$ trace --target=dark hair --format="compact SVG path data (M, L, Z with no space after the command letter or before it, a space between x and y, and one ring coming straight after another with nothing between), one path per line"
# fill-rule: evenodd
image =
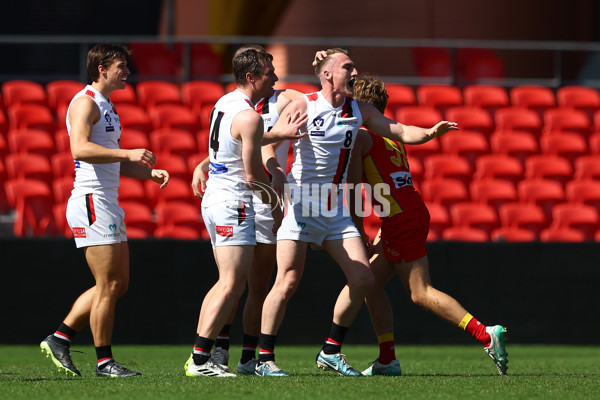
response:
M115 59L125 59L133 53L125 44L97 44L89 50L87 57L87 64L88 72L93 82L97 82L100 76L98 68L101 65L108 67L113 63Z
M253 49L249 49L242 52L236 57L233 60L233 70L236 83L240 86L246 86L246 79L245 77L248 72L260 78L264 73L264 69L268 62L272 62L273 58L271 54Z
M356 100L367 102L373 105L383 114L385 110L389 96L386 89L385 84L380 78L369 74L359 74L355 80L353 87L353 96Z
M259 52L261 52L266 53L266 49L262 46L257 44L246 44L237 49L232 58L232 60L234 60L241 54L246 51L250 49L253 49Z

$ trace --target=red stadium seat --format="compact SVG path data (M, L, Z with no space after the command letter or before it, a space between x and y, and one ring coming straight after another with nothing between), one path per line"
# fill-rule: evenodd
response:
M136 91L140 105L148 109L159 104L183 104L179 87L174 83L163 81L150 80L148 81L139 82L136 86Z
M497 110L495 114L495 119L496 129L501 131L504 130L511 130L526 131L532 133L537 137L541 134L542 128L542 122L540 116L534 111L519 107L504 107Z
M474 179L487 179L489 178L505 180L509 181L515 184L523 178L523 167L518 158L507 155L499 154L487 154L479 157L476 162L474 176L473 174Z
M507 92L503 87L483 85L467 85L463 91L464 103L468 106L473 106L482 108L488 111L491 117L494 117L495 111L500 108L507 107L510 105L509 98Z
M389 96L386 111L387 110L392 114L390 115L395 115L399 108L407 106L413 106L417 104L416 96L414 90L409 86L400 84L390 83L386 83L386 89Z
M415 145L405 145L407 156L411 157L417 160L422 164L427 157L440 153L440 148L441 148L439 140L433 139L423 144Z
M47 106L36 104L15 104L8 109L9 127L11 130L18 129L40 129L49 132L54 132L57 125L53 115L49 108Z
M200 127L199 120L188 107L180 104L158 104L150 109L149 114L153 124L153 129L158 129L165 128L186 130L190 132L196 132Z
M165 153L161 153L157 155L157 162L154 168L164 169L168 171L171 178L179 178L184 180L187 182L191 182L191 176L188 170L187 164L184 157L176 154Z
M589 143L589 150L591 154L595 154L596 155L600 154L600 131L598 132L592 133L589 137L588 141Z
M21 237L30 237L50 235L56 234L56 227L54 220L52 208L54 203L52 192L50 188L45 182L29 179L10 179L5 182L5 189L9 205L16 210L16 218L13 229L15 235Z
M476 131L488 137L494 130L494 123L488 112L480 107L470 106L458 106L456 107L452 107L447 110L445 116L448 121L456 122L461 130Z
M194 136L190 131L174 128L154 129L150 134L150 141L152 150L158 154L162 154L167 153L177 155L186 158L198 152L198 148L196 144L196 140Z
M56 227L59 235L61 235L69 239L73 237L72 231L68 224L66 217L66 211L67 203L66 202L62 203L56 204L52 207L53 216Z
M600 181L592 179L582 179L580 180L574 180L567 183L565 191L567 201L571 203L576 203L589 205L594 207L600 213Z
M123 130L124 132L132 129L148 133L153 129L152 121L145 108L134 104L129 104L121 104L117 106L117 110Z
M413 48L411 51L415 68L420 77L450 77L451 66L450 55L447 49L443 48Z
M71 153L61 152L63 153L57 153L51 156L50 162L54 179L60 178L66 176L74 178L75 174L75 163L72 157Z
M551 218L552 209L554 205L565 201L565 193L562 185L558 181L547 179L525 179L517 184L517 189L519 200L523 202L536 204L541 207L547 219Z
M47 157L37 154L24 154L14 153L6 156L5 160L8 179L34 179L43 181L49 185L53 178L53 170Z
M491 50L485 49L458 49L457 54L457 68L460 76L464 76L466 83L471 84L479 82L485 79L493 79L500 81L505 77L504 62L494 54Z
M142 230L145 234L140 236L136 234L136 238L144 238L153 236L156 226L152 211L148 205L144 202L128 201L120 201L119 204L123 209L125 213L125 223L128 233L130 228Z
M199 153L203 155L208 156L209 136L209 130L207 129L202 129L197 132L196 133L196 141L198 148L198 153Z
M510 181L498 179L489 178L487 179L479 179L471 181L469 188L470 196L472 201L492 206L496 211L502 204L517 200L517 192L514 184Z
M541 207L534 203L516 202L510 202L504 204L499 207L499 212L500 222L503 227L510 228L516 228L528 230L538 236L550 223Z
M568 228L580 230L585 236L585 240L594 240L594 236L598 228L600 220L597 210L593 207L585 204L571 203L562 203L554 206L552 210L552 215L553 221L550 227L561 228Z
M194 195L191 186L191 179L184 180L177 177L171 177L167 187L161 190L158 184L150 180L144 181L145 191L147 195L147 201L154 207L158 207L163 203L173 201L181 201L190 203L200 205L200 199L197 199Z
M490 138L491 152L495 154L512 156L516 158L524 165L525 161L529 156L537 154L540 152L538 141L534 135L528 132L511 130L507 131L500 130L493 133Z
M481 229L488 234L494 229L499 226L498 218L494 208L486 204L471 202L461 202L450 206L450 215L453 226L464 226Z
M450 217L447 210L445 206L444 206L439 203L432 202L427 204L427 206L430 216L430 233L434 232L435 237L441 237L443 231L451 225Z
M576 109L562 108L552 108L545 111L543 117L544 125L543 132L564 131L576 132L586 137L590 134L591 126L590 121L585 113Z
M27 80L11 80L3 82L2 86L2 92L4 99L4 105L7 110L14 105L26 103L47 106L47 96L43 85L39 83Z
M433 203L439 204L445 207L448 207L453 204L470 200L469 199L469 195L464 183L458 180L449 178L440 178L436 179L425 179L420 185L424 200L430 205Z
M556 99L553 90L547 87L532 85L522 85L511 88L509 93L512 105L514 106L526 108L536 112L541 116L545 110L556 106Z
M584 155L588 155L588 147L587 142L583 136L578 133L570 132L551 132L544 135L540 138L542 154L554 155L562 157L568 160L573 166L576 159Z
M305 94L316 92L320 91L320 86L315 84L295 81L291 82L286 82L280 81L276 83L275 88L279 90L284 89L292 89Z
M69 153L69 155L71 151L70 146L70 138L68 134L67 129L63 127L59 129L54 132L54 140L56 147L57 153Z
M567 182L572 179L573 169L567 158L554 155L544 154L530 156L525 162L525 177L529 179L539 178L542 179L550 179L555 180L564 185Z
M236 82L234 81L232 82L228 82L225 86L225 93L229 93L236 90L237 86Z
M159 239L191 240L197 240L202 238L202 234L195 229L183 226L159 226L156 230L154 236ZM208 236L208 233L205 234Z
M144 187L143 180L121 176L120 178L119 193L119 201L130 201L143 203L146 202L146 196Z
M586 155L582 155L575 160L574 169L574 174L573 178L576 180L585 179L595 179L600 180L600 154L590 154Z
M55 202L58 203L66 203L71 195L73 188L74 181L73 177L69 176L62 176L64 177L57 178L52 181L52 190Z
M148 135L146 132L134 129L124 129L121 136L120 142L121 148L126 149L132 149L141 148L150 149L150 144Z
M9 125L7 117L3 109L0 106L0 135L4 134L8 131L9 127ZM1 97L0 100L1 102Z
M200 115L200 111L203 105L214 105L225 93L224 87L221 83L210 81L190 81L182 84L181 88L183 103L196 115Z
M528 230L515 227L501 227L493 230L490 235L492 241L497 242L528 242L535 241L537 237L534 233Z
M489 146L486 138L482 133L475 131L461 130L454 132L450 132L441 137L440 138L441 148L444 153L464 157L468 162L471 168L475 167L476 160L483 155L489 152Z
M461 156L450 154L440 153L442 154L434 154L429 156L425 159L423 164L425 172L424 179L441 178L439 177L456 179L461 181L466 185L472 180L472 169L467 159Z
M554 227L550 227L543 230L540 235L540 240L543 242L581 242L585 240L585 234L577 229L561 227L561 228Z
M120 108L123 104L137 105L138 103L136 91L132 85L127 82L124 89L115 90L111 95L110 99L113 104Z
M157 223L159 227L169 226L174 227L185 227L193 229L198 232L199 236L204 236L203 232L207 232L206 231L199 208L195 205L188 202L176 201L167 201L157 206L156 209Z
M132 65L135 69L137 76L143 79L164 79L179 75L180 71L180 61L175 49L171 49L162 43L130 43L129 45L133 52L131 56Z
M48 100L48 104L53 111L56 112L59 106L68 106L75 95L85 87L84 83L72 80L54 80L46 84L46 89Z
M442 235L442 239L446 241L453 241L476 242L485 242L489 240L489 234L481 229L465 226L452 226L446 229L445 229Z
M415 157L410 154L407 154L407 159L413 182L413 184L416 187L422 182L424 170L423 169L423 165L419 159Z
M463 105L463 99L462 94L459 88L455 86L445 85L422 85L417 87L416 91L418 103L419 105L434 108L444 115L448 108Z
M556 94L557 102L558 106L576 109L585 112L590 120L594 112L600 109L600 94L597 89L584 86L572 85L567 85L557 89Z
M14 130L9 134L8 139L9 148L12 153L23 153L38 154L49 158L52 154L56 153L56 149L52 135L46 131L33 129L22 129L20 130Z

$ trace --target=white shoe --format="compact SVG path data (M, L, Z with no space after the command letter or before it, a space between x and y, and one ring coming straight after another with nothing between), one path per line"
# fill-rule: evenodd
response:
M211 360L216 364L220 365L225 371L229 372L230 370L228 366L229 356L229 351L220 347L216 347L213 351L211 355Z
M400 365L397 359L392 361L388 364L381 364L377 358L366 370L362 371L362 375L369 376L376 375L397 376L401 376L402 374Z
M236 377L236 375L228 372L223 369L219 364L215 364L211 359L208 359L205 364L200 365L196 365L192 359L190 363L186 372L186 376L193 377Z

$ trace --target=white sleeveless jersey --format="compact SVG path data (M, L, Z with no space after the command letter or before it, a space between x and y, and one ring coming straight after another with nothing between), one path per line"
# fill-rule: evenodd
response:
M264 130L268 132L271 130L278 120L280 116L277 107L278 90L276 90L272 96L268 98L264 98L256 104L255 109L262 117L264 125ZM289 144L289 140L284 140L277 148L275 153L278 164L282 167L285 173L287 163Z
M351 98L346 98L342 106L335 108L322 96L321 92L306 94L308 120L307 125L307 135L300 139L292 142L294 158L291 170L288 176L288 182L292 185L331 184L338 185L343 184L346 180L351 151L354 145L357 132L362 124L362 117L356 101Z
M91 193L103 197L113 203L117 204L120 173L120 162L101 164L95 164L75 159L75 176L74 187L71 196L76 197ZM88 96L97 104L101 115L100 120L93 125L90 141L100 146L111 149L120 149L121 124L114 105L99 92L88 84L84 89L75 95L70 104L66 116L66 124L69 136L71 132L71 126L69 122L69 114L71 103L82 96Z
M209 158L210 162L209 169L209 177L202 203L204 207L231 200L243 200L248 201L252 194L246 178L246 174L242 158L242 141L232 137L231 130L234 117L243 110L255 110L249 98L237 89L227 94L217 101L210 117Z

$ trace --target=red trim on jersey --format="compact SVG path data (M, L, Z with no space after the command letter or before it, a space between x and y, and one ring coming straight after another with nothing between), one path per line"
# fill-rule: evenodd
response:
M256 106L256 110L261 116L263 113L263 107L266 102L266 100L268 99L264 98L263 99L259 101L259 102Z
M354 98L347 97L349 98L346 98L343 106L342 111L340 116L343 118L349 118L353 117L352 103L353 99Z
M85 94L93 98L95 98L95 93L91 90L87 89L89 90L86 90Z
M88 217L89 226L90 226L96 221L95 208L93 200L93 195L91 194L86 194L86 205Z
M307 97L309 101L316 101L318 98L318 92L314 92L314 93L307 94L306 97Z
M254 108L253 104L247 99L245 99L245 100L250 107Z

